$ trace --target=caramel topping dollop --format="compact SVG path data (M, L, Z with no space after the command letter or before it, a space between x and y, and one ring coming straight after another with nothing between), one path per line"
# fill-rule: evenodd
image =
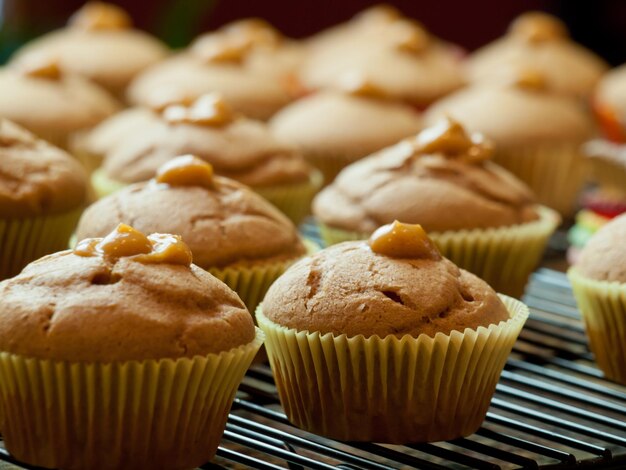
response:
M413 20L402 19L391 24L389 33L393 43L397 50L413 54L417 54L421 53L427 49L430 43L430 36L426 29L419 23Z
M534 11L523 14L516 19L511 25L509 29L510 33L515 37L528 41L530 43L540 43L568 38L568 31L564 23L554 16L541 12Z
M103 238L91 238L85 239L78 243L74 249L74 255L88 257L101 256L112 263L123 257L148 264L155 264L160 263L190 266L192 261L191 251L178 235L156 233L148 236L126 224L120 223L113 231Z
M162 165L157 171L154 181L160 184L167 184L171 186L199 186L207 188L213 187L214 181L213 176L214 174L212 165L205 161L193 155L186 155L177 157Z
M242 35L229 34L217 32L204 35L195 41L191 49L199 58L207 63L222 64L226 63L237 64L242 63L252 48L253 44L249 37Z
M247 40L253 45L260 45L274 47L281 43L282 39L282 35L271 25L266 21L260 18L246 18L228 24L221 28L220 32Z
M346 73L340 76L336 83L336 88L345 93L355 96L371 98L387 98L387 95L384 90L375 84L361 73L357 71Z
M227 125L235 119L235 114L233 110L219 94L215 93L202 95L189 105L178 104L167 106L162 112L163 117L169 124L189 124L212 127L217 127Z
M37 55L25 60L19 61L16 65L17 70L23 75L28 77L45 79L50 80L58 80L62 77L62 72L57 58L46 55Z
M81 8L69 19L68 23L72 28L81 29L88 31L101 30L118 30L127 29L132 26L132 19L125 10L116 5L103 2L92 1L87 3Z
M368 242L370 247L373 252L390 257L414 259L426 259L437 260L441 259L441 255L438 249L434 243L428 236L420 224L408 224L402 223L396 220L391 224L384 225L377 229L370 237Z

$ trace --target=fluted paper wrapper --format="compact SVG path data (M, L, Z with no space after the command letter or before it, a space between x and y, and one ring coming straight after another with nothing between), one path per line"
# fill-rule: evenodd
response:
M546 207L538 207L539 220L527 223L508 227L441 232L430 232L429 236L436 244L443 255L461 268L473 273L484 280L498 292L517 297L521 296L530 275L539 263L548 241L560 222L560 217L556 212ZM324 242L330 245L345 241L367 239L369 234L339 230L320 223L320 231Z
M323 186L331 184L339 173L346 167L371 153L367 151L359 152L354 151L349 154L322 152L315 152L308 150L304 151L304 156L307 161L323 173Z
M252 189L274 205L286 215L293 223L297 225L310 213L311 203L315 195L323 185L323 176L320 171L315 170L307 182L301 183L280 185L261 187L253 187Z
M578 193L582 186L584 178L584 160L580 148L580 143L554 145L525 143L524 145L498 148L494 156L494 161L514 174L528 185L533 191L540 203L555 210L565 217L573 215L576 205Z
M568 274L578 306L583 318L591 349L595 356L596 362L607 378L626 385L626 284L615 282L598 281L585 277L575 268L570 268Z
M626 191L626 163L620 163L612 161L609 158L595 157L587 159L587 165L590 170L592 180L598 183L602 186L606 187L606 186L614 188L623 192Z
M0 219L0 280L17 275L27 264L40 258L45 255L66 249L71 235L82 213L82 208L66 213L20 219Z
M195 467L211 459L217 449L236 390L244 374L264 339L263 333L258 330L253 342L228 351L203 357L122 362L105 364L76 363L34 359L0 352L0 395L2 414L2 432L7 450L18 460L39 466L68 469L187 469Z
M398 444L447 440L472 434L479 428L486 414L498 380L507 358L528 315L528 309L521 302L502 296L511 318L497 325L451 332L448 336L439 332L434 338L423 334L417 338L388 336L384 338L325 334L289 329L273 323L264 316L261 307L257 312L257 322L266 334L266 346L281 402L289 420L302 429L331 438L348 441L371 441Z

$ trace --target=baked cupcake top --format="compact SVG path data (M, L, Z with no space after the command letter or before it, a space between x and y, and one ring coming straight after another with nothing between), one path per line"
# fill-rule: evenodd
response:
M79 163L68 154L40 139L6 119L0 119L0 218L20 218L59 213L78 208L86 202L87 186L87 176Z
M163 232L180 234L193 252L195 263L205 268L226 266L241 262L246 264L293 258L304 254L305 249L292 222L270 203L246 187L229 179L213 176L212 167L201 159L189 155L173 159L160 168L155 180L130 186L96 202L84 212L77 229L77 239L103 236L121 222L129 223L143 232Z
M11 120L25 127L40 137L62 147L66 147L68 137L72 132L93 126L114 113L118 108L117 102L104 90L81 77L61 72L57 61L51 57L41 56L0 68L0 116Z
M620 142L626 142L626 65L623 65L608 72L599 82L593 97L593 107L602 125L602 128L607 138Z
M510 173L489 161L494 146L481 135L468 133L455 121L446 119L412 137L349 166L342 171L333 183L318 194L313 204L313 213L324 223L334 228L370 234L378 227L397 219L412 223L419 223L428 231L438 232L467 229L509 226L534 220L538 218L531 191Z
M344 75L330 88L301 99L289 105L276 114L270 122L271 129L277 137L304 150L330 156L337 155L360 158L421 130L421 116L411 107L390 100L383 90L374 82L357 73Z
M382 88L387 95L393 99L422 107L458 88L464 84L458 53L455 49L431 36L420 24L408 19L398 19L376 29L376 33L368 35L358 35L358 40L343 41L335 46L312 51L300 74L305 87L312 89L324 88L332 85L340 77L346 73L354 71L361 73Z
M571 96L582 98L588 97L603 73L608 69L608 65L598 56L570 39L566 27L558 18L542 12L528 12L518 17L510 26L507 35L474 52L468 59L468 71L471 81L481 81L502 70L509 68L516 70L532 67L541 71L554 91Z
M600 281L626 283L626 213L613 219L598 230L589 241L582 250L575 266L580 273L589 278Z
M150 68L138 76L128 88L128 98L131 103L151 107L158 106L163 100L163 95L179 94L189 100L193 100L206 93L219 92L238 111L251 118L266 119L291 100L290 91L284 81L277 78L276 70L269 66L260 67L254 59L261 48L257 46L258 40L251 40L247 34L234 34L222 32L201 37L186 50Z
M432 124L447 116L451 116L463 123L472 131L480 132L492 139L501 147L509 145L529 144L533 145L540 142L582 142L591 137L593 130L591 119L577 100L552 93L543 73L531 68L510 74L506 73L491 81L477 84L454 93L433 105L424 115L426 124Z
M401 337L405 335L416 337L423 334L433 337L438 333L447 334L454 330L463 332L467 328L473 329L508 320L509 315L504 305L493 290L481 279L459 268L442 256L420 226L395 222L376 231L369 241L346 242L330 247L301 260L288 269L270 288L263 302L263 312L269 320L288 328L338 335L345 334L350 337L358 335L384 337L390 335Z
M30 264L18 276L0 283L2 321L0 327L0 350L24 356L61 361L84 362L107 362L203 356L228 350L251 342L255 336L255 329L250 315L236 293L216 278L191 263L191 252L178 236L166 234L145 235L122 223L104 238L82 240L75 249L52 254Z
M296 149L277 140L270 132L266 124L246 118L234 112L226 102L217 94L203 96L188 105L180 104L168 106L162 111L158 122L149 124L117 143L105 157L102 168L108 177L126 183L145 181L151 178L162 164L181 154L191 153L211 163L217 173L254 187L308 181L312 170Z
M143 69L165 58L168 53L167 47L157 39L142 31L132 28L132 21L128 14L118 6L102 2L88 2L70 18L67 27L44 35L37 39L28 43L15 54L14 61L29 60L34 56L44 55L57 57L63 70L79 74L95 82L117 95L121 95L132 78Z

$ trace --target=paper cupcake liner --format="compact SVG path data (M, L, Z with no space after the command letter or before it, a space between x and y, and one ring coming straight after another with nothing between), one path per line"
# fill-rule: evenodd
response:
M552 208L565 217L573 215L576 205L578 192L584 181L584 161L579 144L543 145L524 145L507 148L499 147L494 156L494 161L514 174L528 185L532 189L540 203Z
M20 219L10 219L0 220L0 280L11 277L19 273L27 264L48 254L67 249L68 241L79 220L83 208L60 214Z
M187 469L196 467L212 458L218 446L236 390L252 359L263 342L264 336L258 329L253 342L228 351L203 357L122 362L105 364L64 362L29 358L4 352L0 354L0 396L3 419L2 432L7 450L18 460L37 466L70 469Z
M303 150L303 154L306 160L323 173L323 184L328 185L332 183L341 170L369 154L367 151L359 152L360 153L354 152L350 154L316 152L305 149Z
M590 171L590 178L599 184L604 187L612 187L622 192L626 192L626 163L618 163L605 158L594 157L587 159L587 165Z
M626 284L614 282L599 281L587 278L578 272L576 268L570 268L568 274L578 306L583 318L592 351L599 367L609 379L626 385Z
M398 444L447 440L472 434L479 428L486 414L502 369L528 314L526 306L519 301L501 296L511 315L508 321L474 330L454 331L447 335L439 333L433 338L426 335L396 337L336 336L285 328L267 319L259 307L256 320L266 335L266 346L281 402L289 420L302 429L335 439L350 441L371 441Z
M497 291L516 297L521 296L530 275L539 263L550 237L560 223L560 217L556 212L546 207L539 206L538 211L540 218L536 221L508 227L440 232L430 232L429 236L437 245L442 254L460 267L475 274L484 280ZM345 241L367 239L370 234L344 231L320 223L320 232L323 240L329 245Z
M323 185L323 176L320 171L315 170L312 174L307 182L302 183L279 185L263 187L254 187L253 190L259 194L274 205L286 215L293 223L297 225L310 213L311 203L315 195Z

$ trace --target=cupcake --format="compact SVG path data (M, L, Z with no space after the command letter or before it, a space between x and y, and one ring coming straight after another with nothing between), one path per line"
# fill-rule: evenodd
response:
M300 75L303 84L307 89L315 90L332 86L344 73L355 72L363 74L375 83L392 99L406 103L422 109L437 99L462 86L464 82L458 50L433 37L418 23L407 19L398 19L379 26L369 35L363 34L357 35L354 40L341 41L334 45L318 50L313 49L303 67Z
M249 186L275 205L297 223L309 213L310 203L321 184L322 176L305 161L296 149L277 140L270 132L266 124L246 118L235 113L220 96L213 94L204 96L187 106L182 104L169 106L164 109L156 122L151 121L141 128L135 130L126 138L121 138L105 156L102 168L94 173L92 180L96 191L102 197L126 185L151 179L162 164L181 154L191 153L211 163L217 174L231 178Z
M306 252L293 224L267 201L246 187L232 180L213 175L211 165L196 157L189 155L170 160L159 169L155 178L148 182L131 185L91 205L82 216L76 232L78 239L104 236L123 221L144 232L162 232L180 234L192 251L195 263L223 281L238 293L250 309L254 308L262 298L270 284L292 263Z
M259 40L250 40L250 35L220 32L201 37L186 50L146 70L133 81L128 90L128 99L132 104L153 107L162 101L163 94L179 94L191 101L206 93L218 92L239 112L250 118L265 120L293 99L293 91L285 81L277 75L278 66L270 66L259 57ZM265 66L258 66L261 61Z
M455 121L446 119L418 134L350 166L341 172L335 182L319 193L314 200L313 211L320 223L322 236L328 244L349 240L365 239L381 225L397 220L421 224L428 232L443 254L456 264L484 279L498 291L520 297L529 276L540 260L547 242L560 220L554 211L536 204L532 192L511 174L489 160L494 145L481 135L468 133Z
M612 70L606 74L598 84L593 97L592 104L593 109L602 133L608 140L619 143L626 143L626 64Z
M511 25L506 35L476 51L468 59L468 74L471 82L489 81L494 74L498 74L504 69L523 70L531 67L544 74L549 85L555 92L587 101L602 74L607 71L608 66L601 58L570 39L565 25L557 18L542 12L528 12L517 18Z
M471 130L479 132L494 140L496 147L494 161L510 171L530 186L540 202L556 210L566 217L573 214L577 194L583 182L583 160L580 147L593 134L593 123L577 100L552 93L543 75L535 70L529 69L511 76L504 76L493 83L477 84L446 97L431 108L425 115L426 124L431 124L446 116L451 116L460 121Z
M8 119L26 128L40 137L55 145L66 149L71 135L75 132L93 127L104 119L118 110L118 103L103 89L81 77L64 73L59 68L58 63L53 57L39 56L0 68L0 117Z
M483 421L501 371L528 314L527 308L520 302L498 294L481 279L459 268L442 256L420 226L396 223L378 229L369 241L347 242L328 248L298 262L274 283L257 312L257 322L266 334L266 346L281 402L289 420L298 427L323 436L346 441L371 441L396 444L449 440L475 433Z
M591 349L595 356L596 362L607 378L621 383L626 384L626 318L624 314L626 310L626 244L626 215L622 214L602 227L582 250L579 258L576 263L568 272L576 300L583 317Z
M277 113L270 122L271 131L280 139L299 148L308 161L322 171L327 183L331 182L341 169L353 162L419 131L421 127L421 117L415 110L406 105L392 101L377 84L357 73L343 75L333 87L298 100Z
M101 2L88 2L70 18L67 27L44 35L27 44L16 52L13 61L30 60L41 55L57 57L63 70L81 75L103 87L116 96L123 99L126 87L137 74L149 66L164 59L168 54L168 49L162 42L142 31L133 29L131 19L127 13L117 5Z
M0 280L16 275L30 262L42 256L65 248L77 222L86 200L88 182L86 175L78 162L65 152L37 138L25 130L4 119L0 119L0 241Z
M263 340L240 298L222 282L191 263L191 252L178 236L166 234L145 235L122 223L103 239L83 239L74 250L52 254L28 265L21 274L0 284L0 407L4 445L14 458L37 467L87 469L194 468L212 458L218 446L237 387Z

